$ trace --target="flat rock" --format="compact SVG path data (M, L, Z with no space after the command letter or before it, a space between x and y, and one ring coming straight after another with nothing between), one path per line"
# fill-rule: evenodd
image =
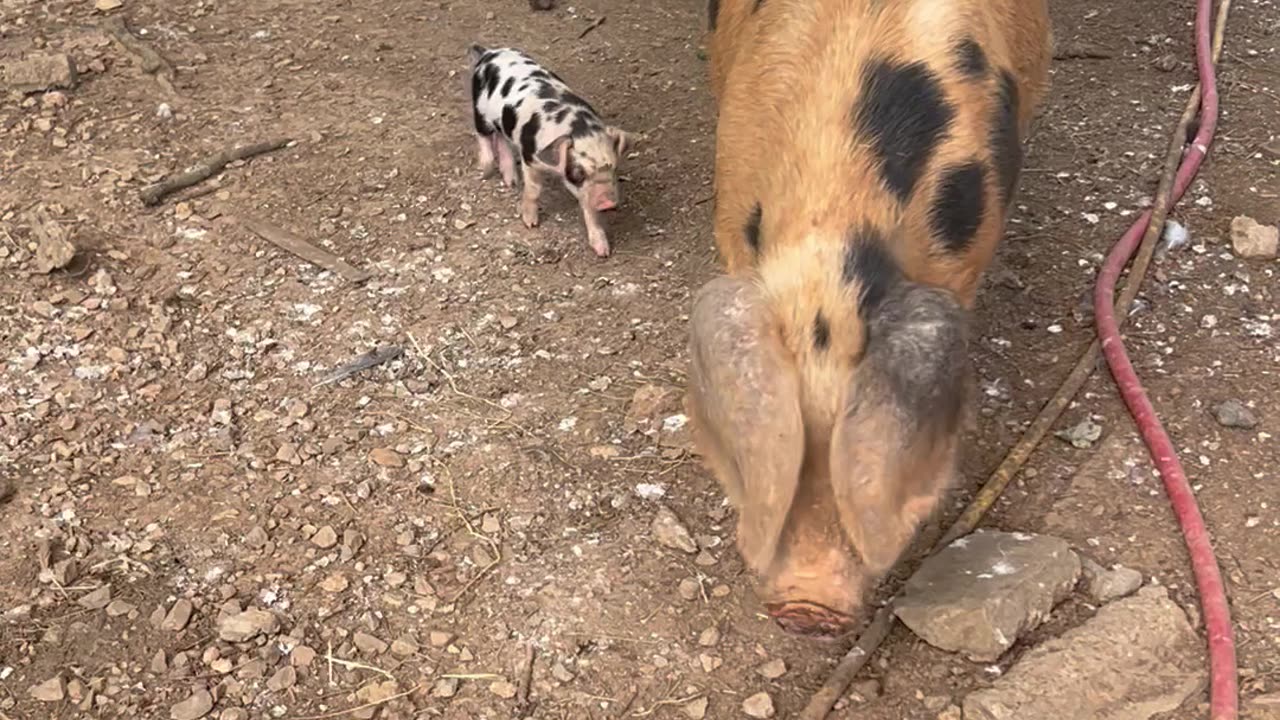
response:
M214 703L212 697L208 691L201 688L184 700L172 706L170 710L170 720L197 720L206 716L212 711Z
M994 662L1023 634L1038 626L1056 604L1067 597L1079 579L1082 563L1065 541L1049 536L981 530L960 539L926 560L905 586L901 597L895 604L895 614L910 629L928 643L943 650L959 652L976 662Z
M0 73L9 87L21 93L34 93L56 88L69 89L75 87L77 80L77 73L71 58L65 54L33 54L20 59L7 62L0 66Z
M1099 603L1105 603L1131 595L1141 587L1143 580L1142 573L1134 569L1118 566L1108 569L1086 558L1082 563L1085 589L1092 599Z
M339 540L336 532L332 526L326 525L318 530L311 538L311 543L322 549L329 549L335 546Z
M655 540L663 546L690 554L697 554L699 549L689 531L675 514L675 513L665 506L660 506L651 525L651 529Z
M183 598L176 601L165 617L161 624L161 629L173 632L181 631L186 628L190 621L194 611L193 603L190 600Z
M431 691L431 696L439 698L451 698L455 696L459 690L460 682L457 678L442 678L436 681Z
M776 712L774 704L770 695L765 692L759 692L747 698L742 704L742 711L748 716L754 718L773 718Z
M490 692L502 699L513 699L517 693L517 687L511 682L504 680L499 680L491 683L489 687Z
M280 692L288 689L294 686L297 681L297 672L293 666L285 666L278 670L267 682L267 689L276 692Z
M787 671L787 667L784 661L778 658L768 661L757 668L758 674L767 679L771 680L775 680L782 677Z
M37 701L50 703L62 701L66 695L66 686L62 676L56 676L49 679L28 689L28 695Z
M352 640L357 649L362 653L366 655L378 655L387 651L388 647L388 643L370 634L358 630L354 635Z
M1280 229L1272 226L1262 225L1252 218L1247 216L1236 216L1232 221L1230 229L1233 248L1238 256L1245 258L1270 259L1275 258L1280 248Z
M267 611L256 609L251 609L239 613L222 617L217 623L219 636L222 640L229 642L245 642L253 639L261 635L269 635L275 633L279 626L279 622L275 615Z
M80 597L77 602L83 607L90 610L97 610L105 608L111 601L111 589L109 585L103 585Z
M1150 585L1131 597L1104 606L1089 621L1031 649L990 688L970 694L963 703L964 720L1056 720L1064 718L1089 718L1093 720L1146 720L1156 714L1172 712L1203 685L1202 652L1199 641L1182 609L1169 598L1165 588Z

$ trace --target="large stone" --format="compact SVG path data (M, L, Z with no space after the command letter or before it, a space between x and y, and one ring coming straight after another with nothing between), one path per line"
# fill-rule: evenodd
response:
M1081 573L1081 561L1063 540L1049 536L981 530L957 540L924 562L907 584L895 606L895 614L912 631L934 647L963 654L977 662L995 661L1023 634L1039 625L1057 603L1069 596Z
M237 614L224 616L218 620L218 627L219 637L224 641L237 643L252 640L261 635L273 635L279 627L278 619L271 612L255 609L251 609Z
M1248 216L1238 216L1232 219L1231 228L1231 238L1233 247L1237 255L1243 258L1253 258L1268 259L1275 258L1280 247L1280 230L1275 227L1263 225Z
M1200 644L1183 610L1169 598L1165 588L1150 585L1131 597L1108 604L1087 622L1032 649L989 689L976 692L964 699L964 720L1060 720L1064 718L1089 718L1093 720L1142 720L1176 710L1203 685Z
M20 59L8 61L0 66L0 73L9 87L20 93L40 92L56 88L67 89L75 87L77 80L76 68L67 54L33 54Z

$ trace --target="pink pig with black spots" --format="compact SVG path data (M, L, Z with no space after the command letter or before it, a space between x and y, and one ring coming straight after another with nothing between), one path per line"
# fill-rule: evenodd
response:
M519 205L521 218L528 228L539 223L538 203L544 175L557 175L581 205L590 246L599 257L608 257L611 249L600 214L616 210L620 203L618 165L632 139L631 134L603 122L590 103L574 93L560 77L543 67L524 52L513 48L490 49L473 44L469 50L474 125L478 149L478 165L486 178L497 164L505 186L514 186L517 158L521 166L523 188Z

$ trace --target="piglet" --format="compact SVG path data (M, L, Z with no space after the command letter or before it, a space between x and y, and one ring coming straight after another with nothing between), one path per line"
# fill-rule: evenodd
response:
M589 245L600 258L609 256L610 246L600 214L619 207L618 164L632 138L628 132L605 124L590 103L571 91L559 76L543 67L524 52L511 48L491 49L472 44L469 51L474 126L477 140L479 167L486 178L497 163L504 186L514 186L517 157L521 165L523 187L519 207L524 225L534 228L539 222L538 204L544 175L558 174L567 189L578 199L585 219Z

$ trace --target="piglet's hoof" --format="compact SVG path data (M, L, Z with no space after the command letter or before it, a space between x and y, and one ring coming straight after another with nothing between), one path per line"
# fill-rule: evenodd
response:
M853 629L855 622L853 617L818 604L803 601L795 602L770 603L766 607L769 614L784 631L797 635L832 638L842 635Z
M590 246L599 258L605 258L609 257L611 253L611 249L608 241L601 239L593 239L589 241Z
M522 220L526 227L533 228L539 224L539 212L536 204L522 204L520 211L520 215Z

